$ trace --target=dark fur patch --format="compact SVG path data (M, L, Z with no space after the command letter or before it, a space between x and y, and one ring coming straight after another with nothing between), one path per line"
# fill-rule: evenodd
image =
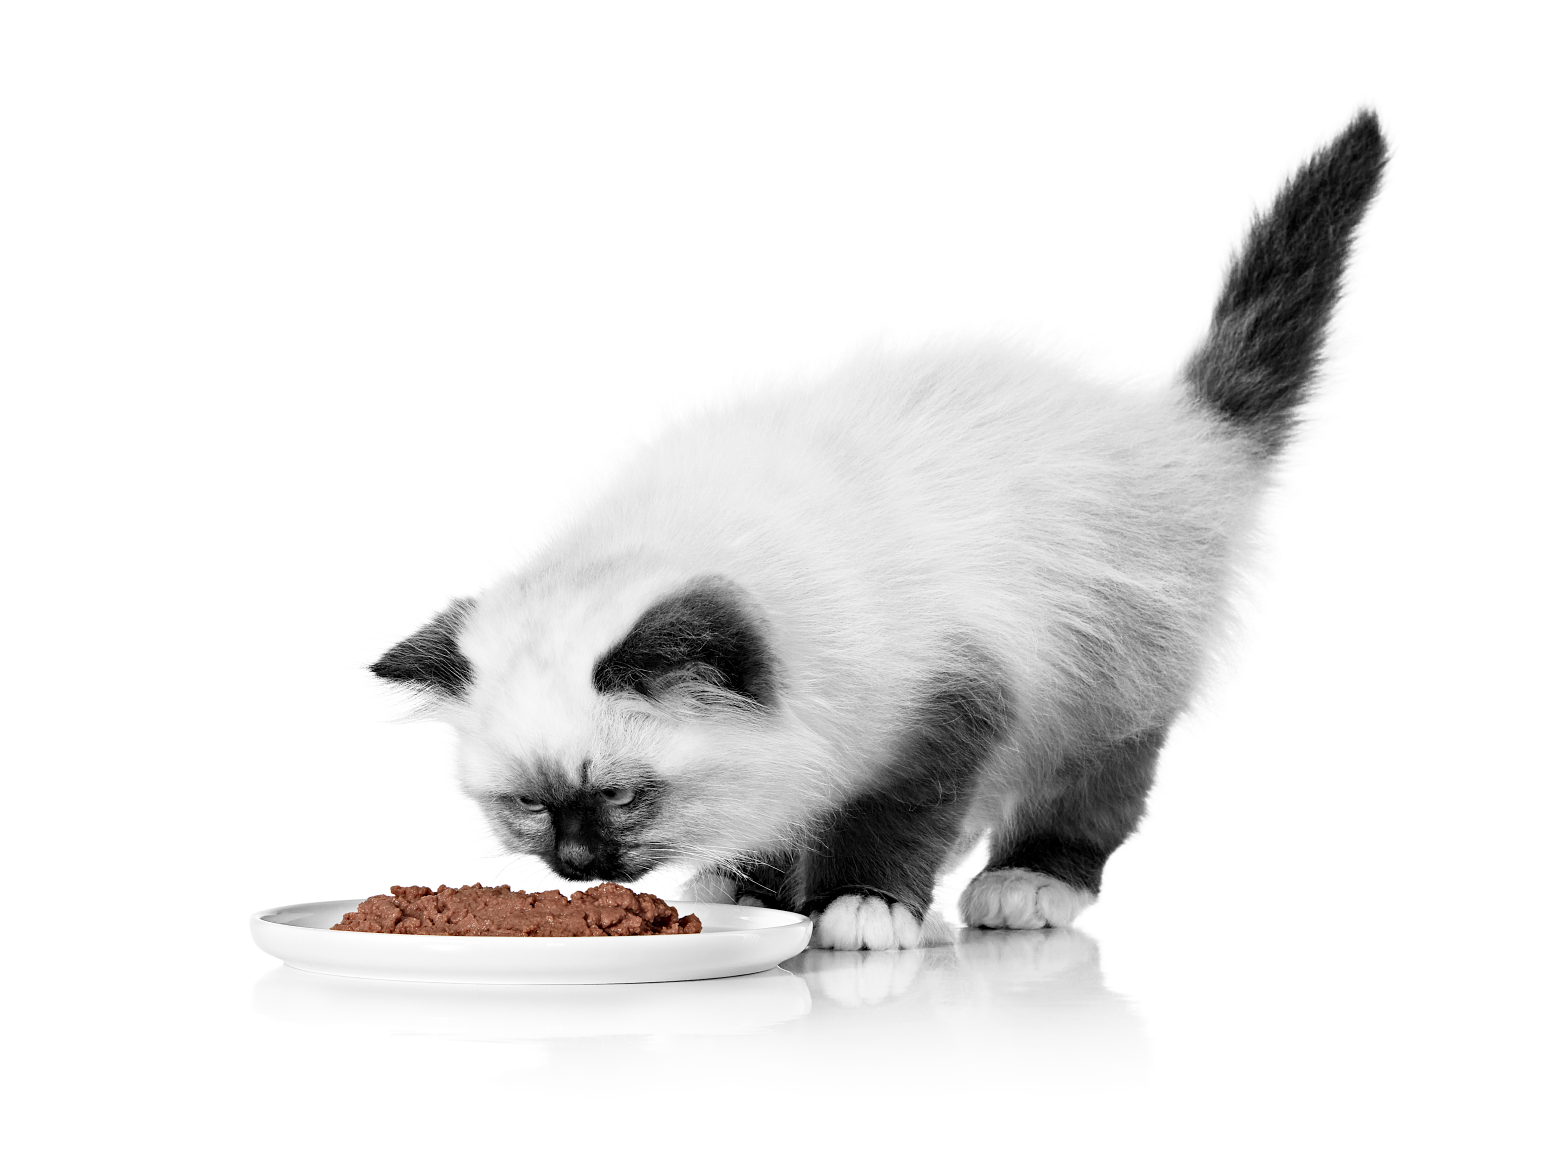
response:
M1088 843L1059 837L1049 832L1035 834L1013 844L1011 849L998 860L994 856L989 869L1021 868L1052 876L1080 889L1098 894L1108 851Z
M536 764L519 769L512 791L490 798L486 803L491 822L509 848L541 856L559 875L575 881L602 880L629 883L663 862L666 856L662 847L643 845L638 834L655 818L667 792L667 783L650 772L633 769L602 773L585 768L574 774L556 765ZM622 788L632 788L631 800L612 804L608 795ZM530 812L530 806L543 806Z
M471 597L456 600L422 629L390 649L375 663L369 667L370 671L383 679L456 697L463 696L472 681L472 667L457 647L456 635L474 603Z
M821 910L839 896L852 893L878 895L909 907L922 916L930 904L936 875L959 833L981 769L1012 721L1012 706L997 666L980 654L963 673L949 672L933 682L925 701L911 716L902 744L860 795L832 818L821 840L802 861L805 912Z
M583 881L600 878L614 881L621 870L617 848L612 839L606 836L600 820L600 805L586 798L580 802L554 806L549 809L555 841L549 860L553 869L567 879Z
M693 676L755 703L767 705L775 696L775 669L759 624L745 610L735 589L724 581L714 580L700 583L651 606L618 644L599 659L593 670L593 686L601 693L633 691L653 698L665 683Z
M649 784L640 789L638 799L626 807L613 805L593 793L548 808L555 842L546 859L556 872L573 881L601 880L630 883L661 863L664 855L650 853L638 847L636 833L650 819L662 800L662 787Z
M1020 812L1007 830L998 830L988 868L1022 868L1050 875L1079 888L1097 894L1107 857L1133 833L1144 811L1146 798L1153 784L1157 759L1169 729L1161 727L1110 745L1091 755L1078 756L1061 765L1053 774L1050 807L1039 813Z
M1318 364L1326 327L1338 297L1354 231L1378 188L1388 153L1375 113L1363 110L1331 145L1315 154L1282 190L1268 214L1256 220L1242 250L1233 261L1214 312L1209 337L1189 363L1186 376L1200 400L1255 436L1269 455L1284 445Z
M731 863L721 870L735 881L736 888L736 900L751 898L770 908L792 910L799 906L799 855L794 851L780 851L776 853L757 853L743 861Z

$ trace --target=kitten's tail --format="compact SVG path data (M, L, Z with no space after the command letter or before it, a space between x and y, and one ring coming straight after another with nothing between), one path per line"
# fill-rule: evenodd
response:
M1376 192L1388 154L1376 114L1363 109L1331 145L1316 153L1283 188L1267 215L1257 218L1240 253L1233 259L1206 338L1183 373L1195 399L1249 434L1269 456L1278 452L1288 438L1317 366L1325 330L1337 298L1354 230Z

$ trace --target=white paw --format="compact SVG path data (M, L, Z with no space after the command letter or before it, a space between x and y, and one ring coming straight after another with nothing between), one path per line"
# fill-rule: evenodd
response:
M734 904L737 882L732 876L718 872L704 871L696 874L686 882L683 888L682 898L686 901L725 904Z
M919 947L921 939L921 922L909 908L900 903L891 903L880 897L850 894L837 898L824 910L812 916L814 927L811 945L815 947L842 950L885 950Z
M960 912L967 925L978 927L1029 929L1067 926L1096 899L1094 894L1042 873L1019 868L985 870L970 882L960 898Z

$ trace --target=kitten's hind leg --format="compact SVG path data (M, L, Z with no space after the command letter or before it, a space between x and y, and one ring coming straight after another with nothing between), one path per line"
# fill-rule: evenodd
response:
M1167 729L1161 726L1062 765L1055 774L1049 803L1039 808L1024 807L1007 825L995 831L988 868L970 882L960 900L961 916L970 926L1017 929L1067 926L1097 899L1105 860L1134 830L1141 816Z

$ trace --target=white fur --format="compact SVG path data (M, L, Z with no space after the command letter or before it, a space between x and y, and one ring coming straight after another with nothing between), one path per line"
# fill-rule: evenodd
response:
M702 871L688 879L679 896L690 902L725 904L736 904L737 881L733 878L713 871Z
M738 885L736 878L717 871L702 871L690 878L680 892L680 897L691 902L723 904L758 907L764 907L762 900L753 895L736 896Z
M690 423L648 450L589 512L523 569L479 597L458 638L474 674L467 699L446 709L460 736L460 777L476 798L504 790L520 762L642 762L678 788L650 836L658 851L712 864L800 841L886 757L929 677L956 656L955 633L1001 663L1020 721L981 779L973 824L999 824L1061 757L1168 722L1188 703L1225 615L1225 596L1265 473L1249 442L1195 408L1177 384L1144 392L1096 386L1010 348L973 348L854 363L820 385L740 404ZM780 670L778 703L768 711L690 706L594 693L591 668L650 604L701 577L731 579L760 618Z
M1024 869L988 869L971 880L960 898L960 912L967 925L990 928L1035 929L1069 926L1081 912L1095 901L1095 895L1045 874Z
M921 920L903 903L890 903L881 897L851 894L838 897L825 909L813 916L812 946L837 950L868 950L881 951L899 948L913 948L921 945Z

